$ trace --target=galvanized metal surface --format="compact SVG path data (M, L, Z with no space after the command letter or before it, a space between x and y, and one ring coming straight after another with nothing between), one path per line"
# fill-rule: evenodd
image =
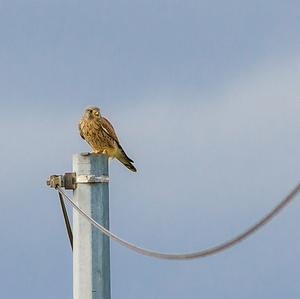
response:
M110 276L110 249L109 238L94 227L83 217L76 212L73 212L73 233L74 237L73 252L73 299L111 299ZM93 182L91 183L78 184L74 192L74 201L90 216L106 228L109 229L109 193L108 184L98 183ZM106 156L102 155L90 155L84 156L80 154L73 155L73 171L77 173L77 177L83 176L108 177L108 160Z

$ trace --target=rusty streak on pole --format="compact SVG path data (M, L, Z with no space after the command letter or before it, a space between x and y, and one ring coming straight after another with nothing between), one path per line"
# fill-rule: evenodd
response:
M110 247L109 238L103 234L89 223L89 222L75 211L73 213L73 233L74 237L73 266L73 299L111 299L110 278ZM108 182L99 182L100 177L108 177L108 158L104 155L92 155L75 154L73 157L73 170L76 174L76 176L81 178L74 192L74 200L78 206L99 223L109 230L109 189ZM94 181L89 179L84 180L85 176L90 178L91 176L96 178Z

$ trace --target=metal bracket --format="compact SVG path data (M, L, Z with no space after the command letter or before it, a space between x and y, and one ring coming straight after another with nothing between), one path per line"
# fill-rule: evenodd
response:
M109 177L107 176L98 176L100 177L93 175L82 175L76 176L76 173L66 173L63 175L51 175L48 179L46 184L52 188L56 188L58 186L66 189L67 190L75 190L77 184L101 183L108 183L109 181Z
M47 185L51 188L56 188L58 186L62 187L63 183L63 180L62 175L51 175L48 179L47 181Z
M109 181L109 177L107 176L102 176L98 177L94 175L79 175L78 177L77 175L76 182L77 184L81 184L96 183L108 183Z
M63 175L51 175L48 179L46 184L52 188L56 188L57 186L65 188L67 190L75 190L76 188L76 173L66 173Z

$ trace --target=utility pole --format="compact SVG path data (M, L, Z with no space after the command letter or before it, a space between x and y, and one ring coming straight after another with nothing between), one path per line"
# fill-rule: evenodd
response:
M75 211L73 213L73 276L73 299L111 299L110 276L110 247L109 238L103 234L89 223L89 222ZM109 197L108 174L108 156L91 154L88 155L78 154L73 155L73 171L76 175L77 186L74 192L73 198L77 205L96 221L109 230Z

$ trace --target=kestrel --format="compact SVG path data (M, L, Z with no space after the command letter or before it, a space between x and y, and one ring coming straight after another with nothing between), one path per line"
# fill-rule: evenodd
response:
M119 140L111 123L104 117L100 113L100 108L92 106L87 108L86 108L80 121L79 125L79 129L81 137L91 146L93 153L100 154L105 154L111 158L116 158L122 163L129 169L134 172L138 170L132 165L133 161L127 155L120 144Z

